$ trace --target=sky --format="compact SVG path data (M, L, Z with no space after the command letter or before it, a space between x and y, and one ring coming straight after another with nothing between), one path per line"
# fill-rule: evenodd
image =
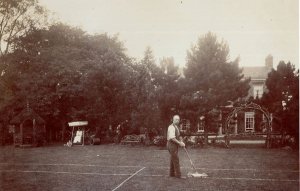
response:
M299 69L299 7L298 0L40 0L41 5L43 5L50 11L54 13L53 16L59 20L70 25L79 27L91 34L99 34L106 33L112 36L118 34L119 40L123 42L129 56L141 59L147 46L151 47L157 62L164 57L174 57L175 63L184 67L186 61L187 50L190 50L191 46L196 44L199 37L203 37L208 32L212 32L216 34L220 41L225 41L228 45L230 49L230 61L240 56L240 66L264 66L266 56L270 54L274 57L274 68L281 60L295 64Z

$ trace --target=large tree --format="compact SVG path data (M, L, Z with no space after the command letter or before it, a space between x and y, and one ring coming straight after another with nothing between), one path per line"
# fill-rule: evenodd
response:
M261 100L262 104L266 107L275 115L274 117L278 118L278 117L282 119L282 124L283 130L287 133L292 135L298 137L299 131L299 71L290 62L286 63L282 61L278 63L277 70L272 69L272 70L268 75L268 77L266 81L266 85L268 89L268 92L264 94Z
M43 7L39 5L38 0L0 0L0 78L5 74L6 68L8 63L5 58L7 54L13 51L14 41L17 38L25 35L32 30L36 28L40 28L45 26L47 22L47 11ZM8 85L4 81L0 81L0 86Z
M159 92L158 97L161 119L165 128L168 124L172 118L173 114L178 114L179 110L180 97L181 97L182 92L178 82L179 82L180 78L181 78L179 66L175 65L175 63L173 57L165 57L167 58L163 58L160 62L160 67L162 75Z
M122 43L118 41L117 37L113 37L111 38L106 35L97 35L89 38L92 46L88 51L94 55L88 58L93 62L90 64L85 66L86 72L86 76L82 79L84 84L85 96L88 101L87 106L87 114L98 123L105 123L107 125L111 125L115 126L125 120L129 120L132 107L132 103L130 97L130 88L132 79L134 75L130 59L125 55Z
M31 31L37 28L40 28L46 25L47 21L47 11L41 6L39 4L37 0L0 0L0 90L0 110L4 107L8 107L7 103L13 98L13 93L11 89L12 82L6 80L5 74L8 66L7 55L13 52L15 40L18 38L27 34ZM6 90L10 89L10 91Z
M31 107L37 111L47 122L48 126L53 128L49 129L49 133L59 131L55 127L62 121L66 121L74 116L76 111L80 110L82 102L82 88L80 85L80 79L82 76L82 64L86 58L85 54L87 51L81 48L84 35L83 31L62 25L55 25L47 29L38 30L33 30L26 35L16 39L13 46L14 52L7 55L6 61L9 63L6 69L5 75L2 76L2 79L9 83L6 87L6 92L12 92L12 98L9 103L9 108L17 113L29 102Z
M216 107L225 105L229 101L235 101L239 98L246 96L250 87L249 84L250 79L243 79L242 69L240 69L238 64L239 60L238 58L233 61L229 61L229 48L227 44L223 42L219 42L216 35L210 32L199 39L196 45L193 46L189 52L188 50L186 68L184 72L185 78L185 85L186 93L182 96L181 103L181 109L185 112L186 116L190 116L194 119L201 114L204 114Z
M160 84L161 76L161 71L157 65L156 65L154 57L151 48L147 47L144 53L144 58L138 63L134 64L134 70L136 73L134 81L133 80L134 85L132 89L132 96L136 102L134 112L133 110L132 116L133 128L138 129L142 127L150 131L153 129L158 128L160 119L158 107L157 97L158 89Z
M124 83L126 82L127 70L126 64L129 60L123 52L124 50L121 43L114 37L110 37L106 35L98 35L92 36L85 34L82 30L64 25L60 24L55 24L48 29L38 30L34 30L24 37L20 37L14 45L15 51L7 56L9 63L6 73L3 77L9 84L6 89L7 92L12 92L12 98L10 102L10 108L16 109L24 107L28 100L32 107L43 116L52 127L63 124L68 120L89 120L96 123L98 119L108 118L108 123L113 123L112 119L116 119L119 113L126 113L119 111L123 103ZM57 132L60 128L56 129L50 129ZM53 124L56 120L59 124Z

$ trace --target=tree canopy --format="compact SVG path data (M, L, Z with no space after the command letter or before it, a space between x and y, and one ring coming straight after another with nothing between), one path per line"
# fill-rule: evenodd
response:
M127 63L129 59L123 52L123 47L116 37L110 37L106 35L98 35L92 36L85 34L82 30L61 24L56 24L47 29L33 30L24 37L20 37L15 43L13 52L8 55L9 64L6 70L6 74L2 76L2 79L10 83L1 94L3 100L6 100L6 108L10 108L16 111L25 106L27 102L49 122L57 120L89 120L95 123L107 118L109 123L117 123L118 117L121 113L127 113L120 110L119 104L124 103L125 85L129 79L128 72L131 72Z
M0 0L0 78L4 75L7 67L8 63L5 58L8 53L13 52L14 41L19 37L25 36L29 32L34 29L39 28L45 27L47 20L47 11L44 7L40 6L37 0ZM6 85L3 80L0 86L4 86Z
M276 70L274 69L269 73L266 81L266 85L268 89L268 92L264 94L261 100L261 103L272 112L276 116L282 118L282 124L285 132L293 135L298 136L299 132L299 71L290 62L286 63L281 60L278 65Z
M201 37L187 52L187 60L184 69L175 64L173 57L166 57L157 62L151 48L147 47L141 60L129 57L123 44L116 35L100 34L91 35L78 28L59 23L52 24L46 27L40 27L42 22L38 17L30 18L34 14L44 16L45 10L39 6L37 0L14 0L12 1L1 1L0 16L0 39L3 44L0 57L1 65L0 83L2 90L0 94L0 106L1 118L8 120L26 106L26 102L45 119L50 131L60 131L66 122L72 120L88 120L93 127L107 128L109 125L114 127L126 120L130 121L131 133L138 133L142 130L153 131L167 127L173 114L180 114L182 118L190 119L194 126L200 116L205 115L215 108L226 105L230 102L234 102L248 95L250 79L245 79L239 66L239 58L231 60L229 54L229 47L226 42L218 40L217 36L210 32ZM276 69L270 73L266 84L269 91L264 97L264 103L272 112L285 114L292 117L287 119L296 123L297 117L292 113L298 113L297 102L299 98L298 87L299 73L292 64L281 62ZM291 130L296 131L294 125Z
M228 101L235 101L239 98L245 97L248 93L250 79L245 79L242 73L242 69L240 69L238 64L239 60L238 58L233 61L229 61L229 48L227 44L223 42L219 42L216 35L210 32L198 39L197 44L193 46L187 55L187 63L184 71L185 79L185 94L182 96L180 104L182 109L190 116L195 119L198 115L204 114L217 107L226 105Z
M91 125L104 127L115 126L125 120L129 120L132 132L137 133L141 130L155 131L167 126L172 116L176 113L182 113L191 118L208 111L229 101L246 95L248 88L248 80L244 80L238 65L238 59L232 62L228 61L229 47L224 43L218 43L216 35L209 33L199 40L197 45L189 51L187 65L183 75L180 70L175 64L173 58L164 58L157 64L150 46L146 48L143 59L138 61L127 56L123 45L115 35L111 37L106 34L98 35L89 35L80 29L58 23L45 28L29 30L24 36L17 37L12 45L13 51L6 54L7 67L5 73L0 80L7 83L0 95L2 101L0 106L1 111L7 111L13 115L19 111L29 102L32 108L36 110L48 123L52 124L52 130L57 131L69 120L89 120Z

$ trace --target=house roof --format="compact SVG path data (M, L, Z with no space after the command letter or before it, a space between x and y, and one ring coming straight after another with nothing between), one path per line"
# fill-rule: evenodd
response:
M243 73L245 78L250 77L252 78L250 79L267 79L268 75L268 73L272 70L268 67L264 67L266 66L261 67L258 66L254 67L244 67L243 69Z
M29 109L28 107L24 109L16 116L9 122L12 124L21 124L24 120L29 119L33 119L31 120L35 119L35 122L38 124L45 124L45 121L35 112L30 107Z

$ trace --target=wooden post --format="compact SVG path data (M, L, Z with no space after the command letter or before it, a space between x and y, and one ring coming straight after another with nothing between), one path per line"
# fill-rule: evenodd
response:
M205 122L204 127L204 131L205 145L208 145L208 131L207 133L208 129L207 124L208 124L207 119L208 121L207 114L204 119L204 124Z
M62 138L61 136L61 141L65 141L64 137L65 139L66 125L66 124L64 120L61 122L62 128L62 136L61 134Z
M20 126L20 137L21 135L20 145L24 144L23 143L23 123L21 123Z
M74 139L73 137L74 129L74 125L72 128L71 140L71 144L72 144Z
M33 143L35 146L37 142L36 133L36 122L34 118L33 121Z
M268 123L267 136L266 144L267 148L271 148L271 123L268 119Z
M47 142L46 131L46 126L44 123L43 128L43 144L44 146Z
M84 146L84 140L85 132L85 128L83 128L83 133L82 142L83 142L82 146Z
M235 116L234 123L234 134L237 135L238 134L238 130L237 119L237 113L235 113L234 118Z
M219 122L218 124L218 135L222 135L222 124L221 126Z
M228 127L230 123L230 120L227 125L226 123L225 130L225 134L224 139L226 147L229 148L230 147L229 144L230 146L230 141Z

